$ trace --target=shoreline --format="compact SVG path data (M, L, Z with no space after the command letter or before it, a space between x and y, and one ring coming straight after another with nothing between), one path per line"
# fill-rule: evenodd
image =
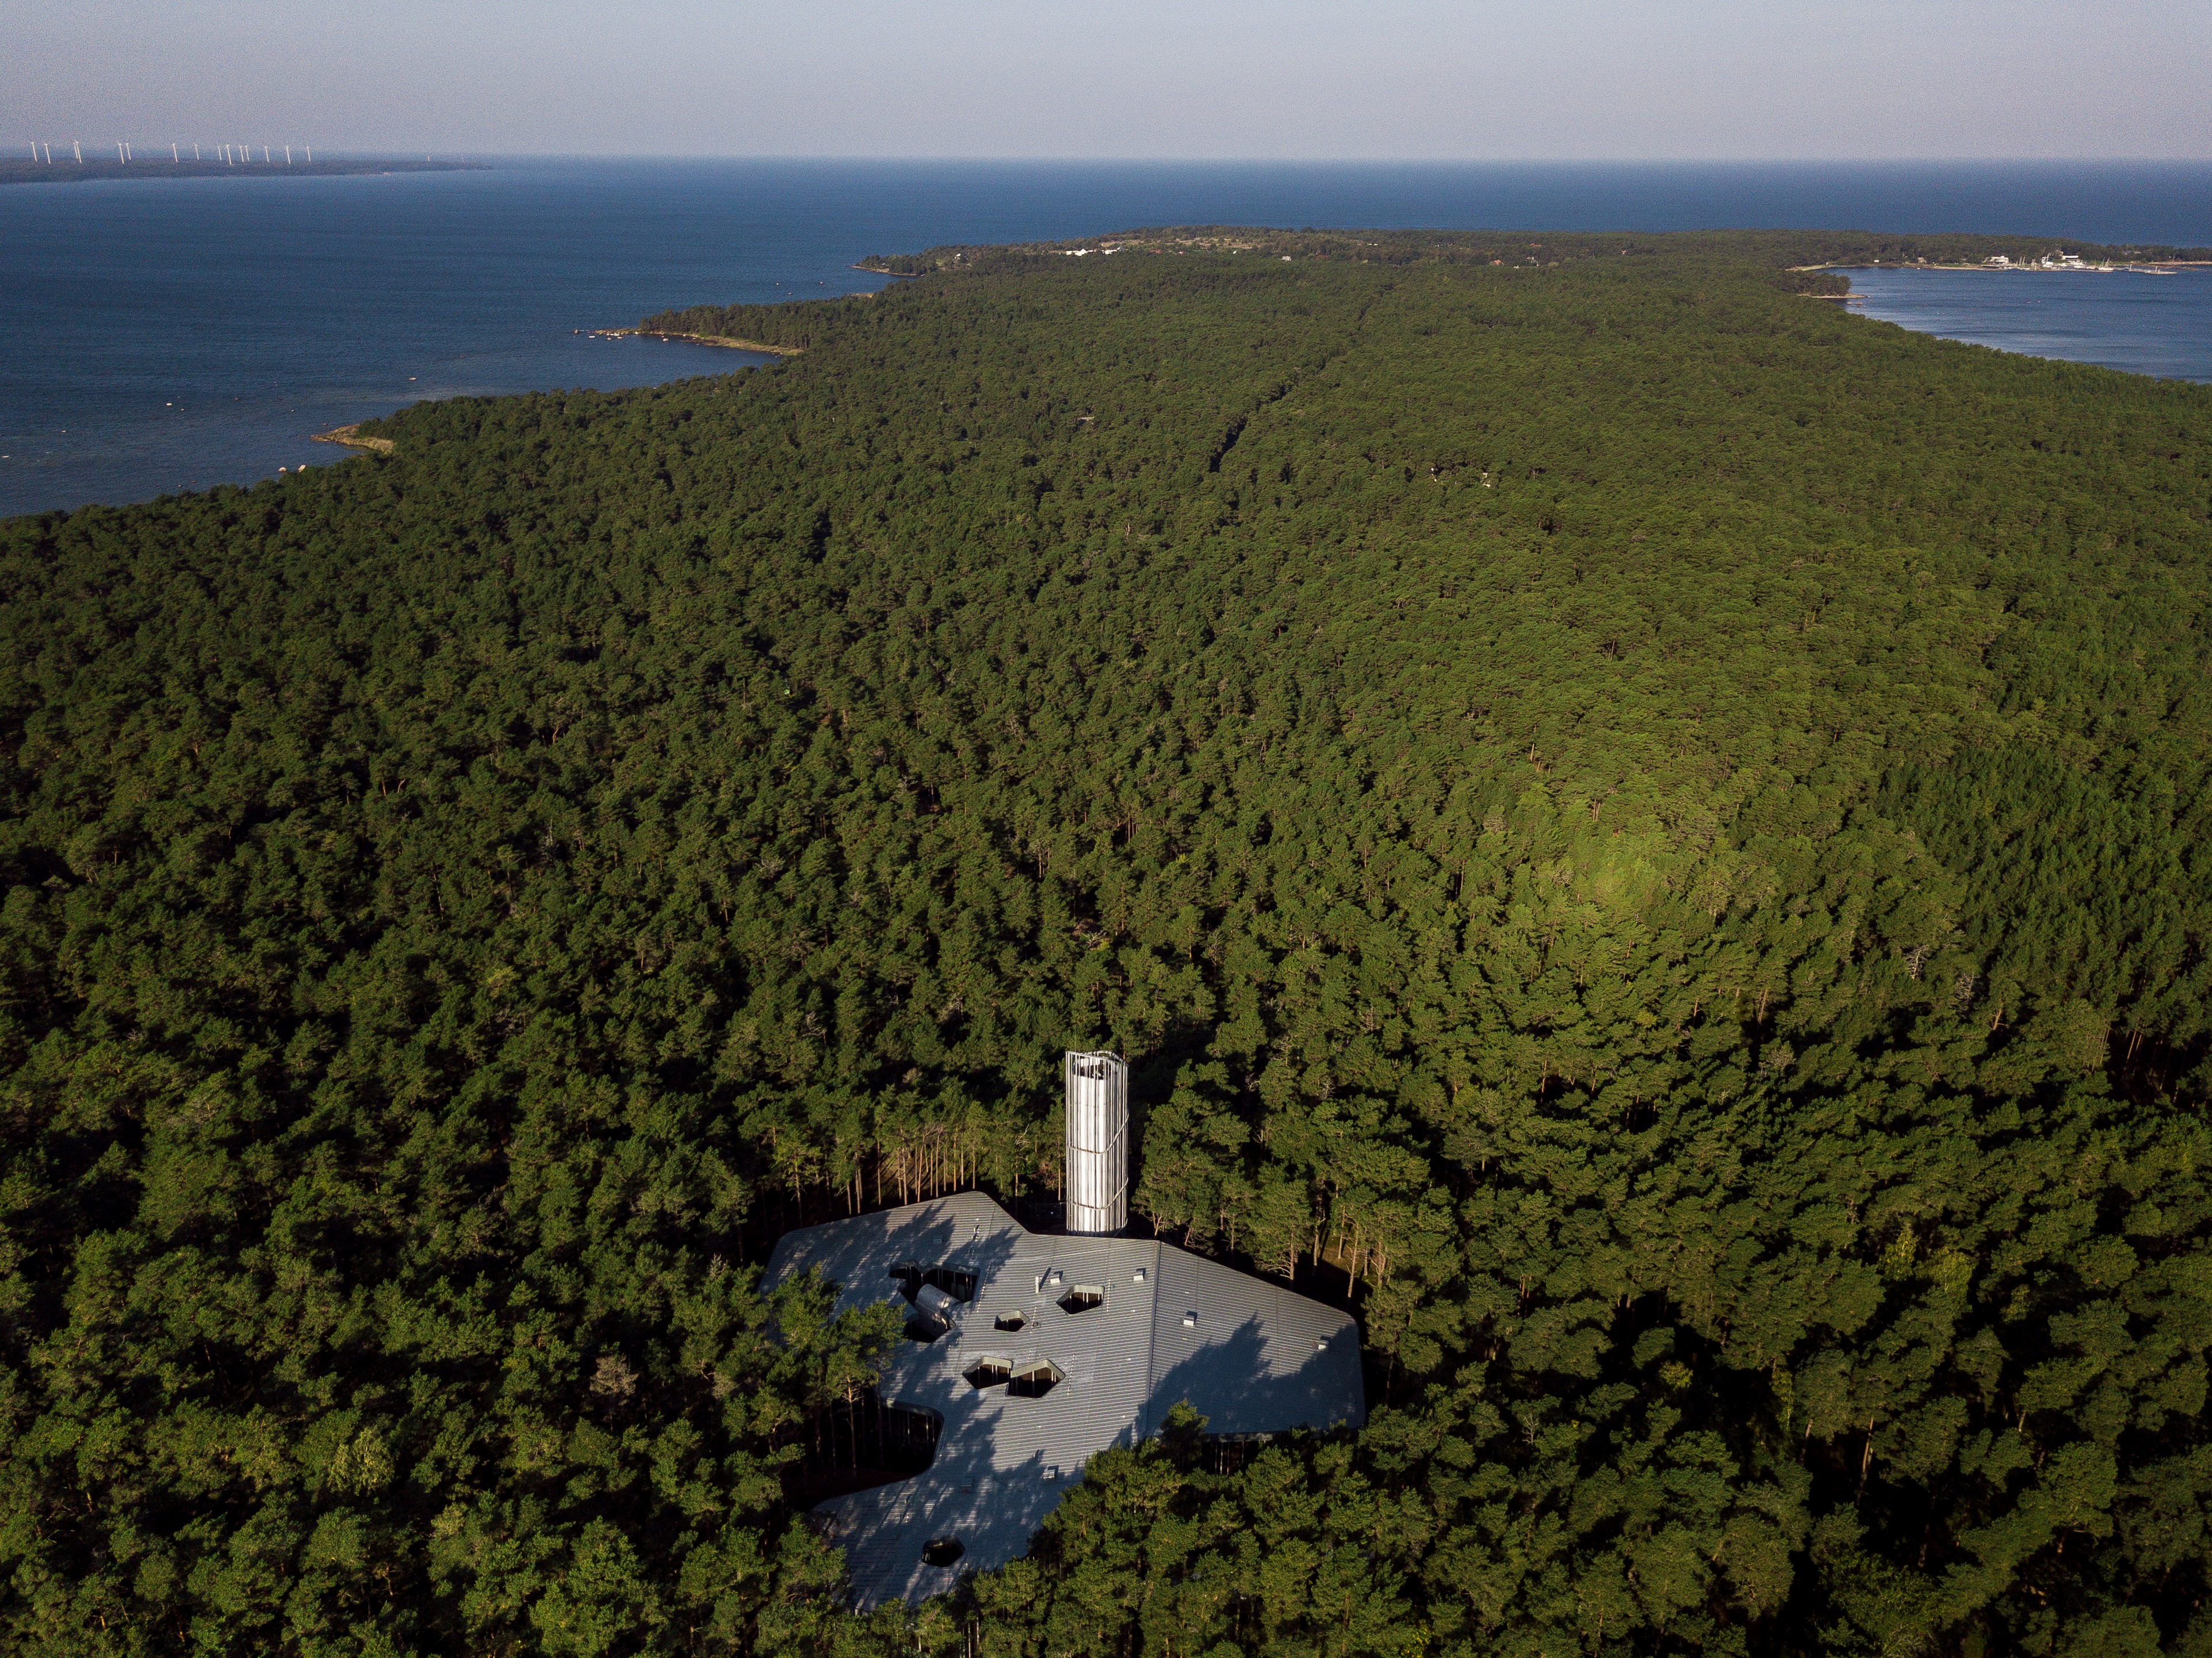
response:
M1890 263L1872 261L1790 268L1799 271L1832 271L1845 273L1855 270L1971 272L1989 275L2166 274L2184 270L2212 268L2212 261L2166 260L2061 266L2021 264L1995 266L1985 264Z
M310 435L311 440L334 444L376 453L390 454L395 451L394 440L387 438L359 436L359 427L364 422L353 422Z
M804 348L729 337L644 330L633 328L586 330L592 337L612 339L629 337L669 339L780 357L794 357L804 354Z

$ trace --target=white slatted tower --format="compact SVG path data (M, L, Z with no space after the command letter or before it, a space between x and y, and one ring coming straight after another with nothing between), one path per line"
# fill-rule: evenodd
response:
M1072 1235L1117 1236L1127 1225L1127 1065L1115 1054L1069 1052L1064 1058L1066 1136L1066 1229Z

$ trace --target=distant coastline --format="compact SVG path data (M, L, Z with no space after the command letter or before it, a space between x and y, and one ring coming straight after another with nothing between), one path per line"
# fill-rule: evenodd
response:
M1091 246L1110 231L1255 222L1364 226L1509 223L1612 231L1632 206L1638 237L1711 224L1973 224L1988 237L1923 233L1771 240L1771 257L1793 264L1851 254L1888 267L2104 246L2117 258L2206 258L2186 250L2212 239L2212 171L2200 166L1861 167L1191 167L601 161L499 155L455 148L437 158L490 163L483 174L305 179L301 187L0 191L0 265L10 293L0 466L0 518L256 480L283 465L339 460L338 448L304 435L442 390L498 394L592 386L604 392L778 363L805 377L823 365L693 343L588 338L573 330L641 323L647 313L707 295L793 296L799 305L653 324L656 329L801 344L841 322L843 289L883 288L878 307L917 301L878 257L934 243ZM1907 281L1838 271L1853 287L1960 288L1961 304L2056 301L2070 288L2091 304L2212 285L2203 270L2124 282ZM342 153L316 143L315 162L383 167L410 159L365 143ZM85 176L137 177L170 165L143 142L128 169L97 168L88 141ZM2069 354L2094 353L2105 320L2084 316ZM732 237L732 203L745 203L760 234ZM282 309L284 326L240 326L249 307ZM2193 343L2175 358L2211 378ZM428 258L457 280L421 281ZM2163 313L2119 319L2155 331ZM184 302L185 293L227 295L224 303ZM1827 302L1827 315L1881 308ZM55 175L74 171L54 143Z
M738 349L781 357L802 355L804 348L725 336L690 333L633 327L586 331L595 337L610 339L633 337L677 340L709 346Z
M77 161L73 156L35 162L21 157L0 158L0 185L83 182L96 180L223 177L343 176L486 169L487 163L383 157L288 162L283 161L228 163L221 161L135 159L125 163L109 156Z
M1929 264L1871 263L1822 266L1816 269L1844 272L1853 270L1911 270L1962 272L1992 275L2059 275L2145 273L2158 274L2185 269L2203 268L2212 261L2172 260L2091 265L2050 266L2019 264L2000 266L1980 264Z
M2024 274L2039 275L2148 273L2154 274L2212 266L2212 259L2148 258L2107 261L2099 263L2049 264L2025 261L1995 264L1985 261L1965 263L1874 259L1790 268L1794 270L1846 272L1856 270L1945 271L1999 275Z

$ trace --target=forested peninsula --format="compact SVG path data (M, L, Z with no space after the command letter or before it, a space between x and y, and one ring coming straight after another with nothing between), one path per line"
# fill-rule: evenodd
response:
M255 486L0 525L0 1642L24 1654L1233 1655L2209 1655L2206 1347L2212 1339L2212 391L1936 341L1844 313L1825 263L2045 248L2041 239L1353 235L1210 229L917 257L876 297L667 313L641 325L803 349L776 364L651 389L429 403L360 428L381 452ZM842 1611L840 1557L804 1517L896 1325L847 1315L817 1279L759 1291L765 1253L789 1226L962 1187L1048 1203L1059 1180L1058 1056L1071 1045L1130 1056L1139 1225L1352 1309L1368 1350L1368 1425L1219 1456L1195 1423L1094 1461L1024 1559L924 1606Z

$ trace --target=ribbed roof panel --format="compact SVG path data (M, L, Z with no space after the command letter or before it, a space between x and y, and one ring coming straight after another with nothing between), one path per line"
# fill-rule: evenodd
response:
M1151 1434L1176 1400L1187 1399L1208 1417L1211 1431L1244 1434L1364 1420L1357 1332L1346 1315L1265 1281L1153 1241L1031 1235L987 1197L965 1193L787 1233L774 1251L763 1286L816 1266L841 1286L837 1310L901 1298L896 1266L951 1266L977 1275L975 1301L955 1310L952 1332L933 1344L905 1343L886 1358L878 1392L887 1400L927 1406L944 1418L936 1461L924 1475L833 1500L817 1509L846 1552L859 1605L922 1597L950 1588L963 1570L991 1569L1018 1556L1091 1455ZM1004 1358L1014 1371L1046 1361L1064 1378L1042 1398L1014 1398L1004 1386L976 1390L963 1373L984 1356ZM960 1537L967 1553L953 1568L933 1568L921 1559L924 1543L943 1534ZM1097 1290L1101 1304L1071 1313L1059 1304L1072 1291ZM1021 1330L999 1331L996 1321L1020 1313Z

